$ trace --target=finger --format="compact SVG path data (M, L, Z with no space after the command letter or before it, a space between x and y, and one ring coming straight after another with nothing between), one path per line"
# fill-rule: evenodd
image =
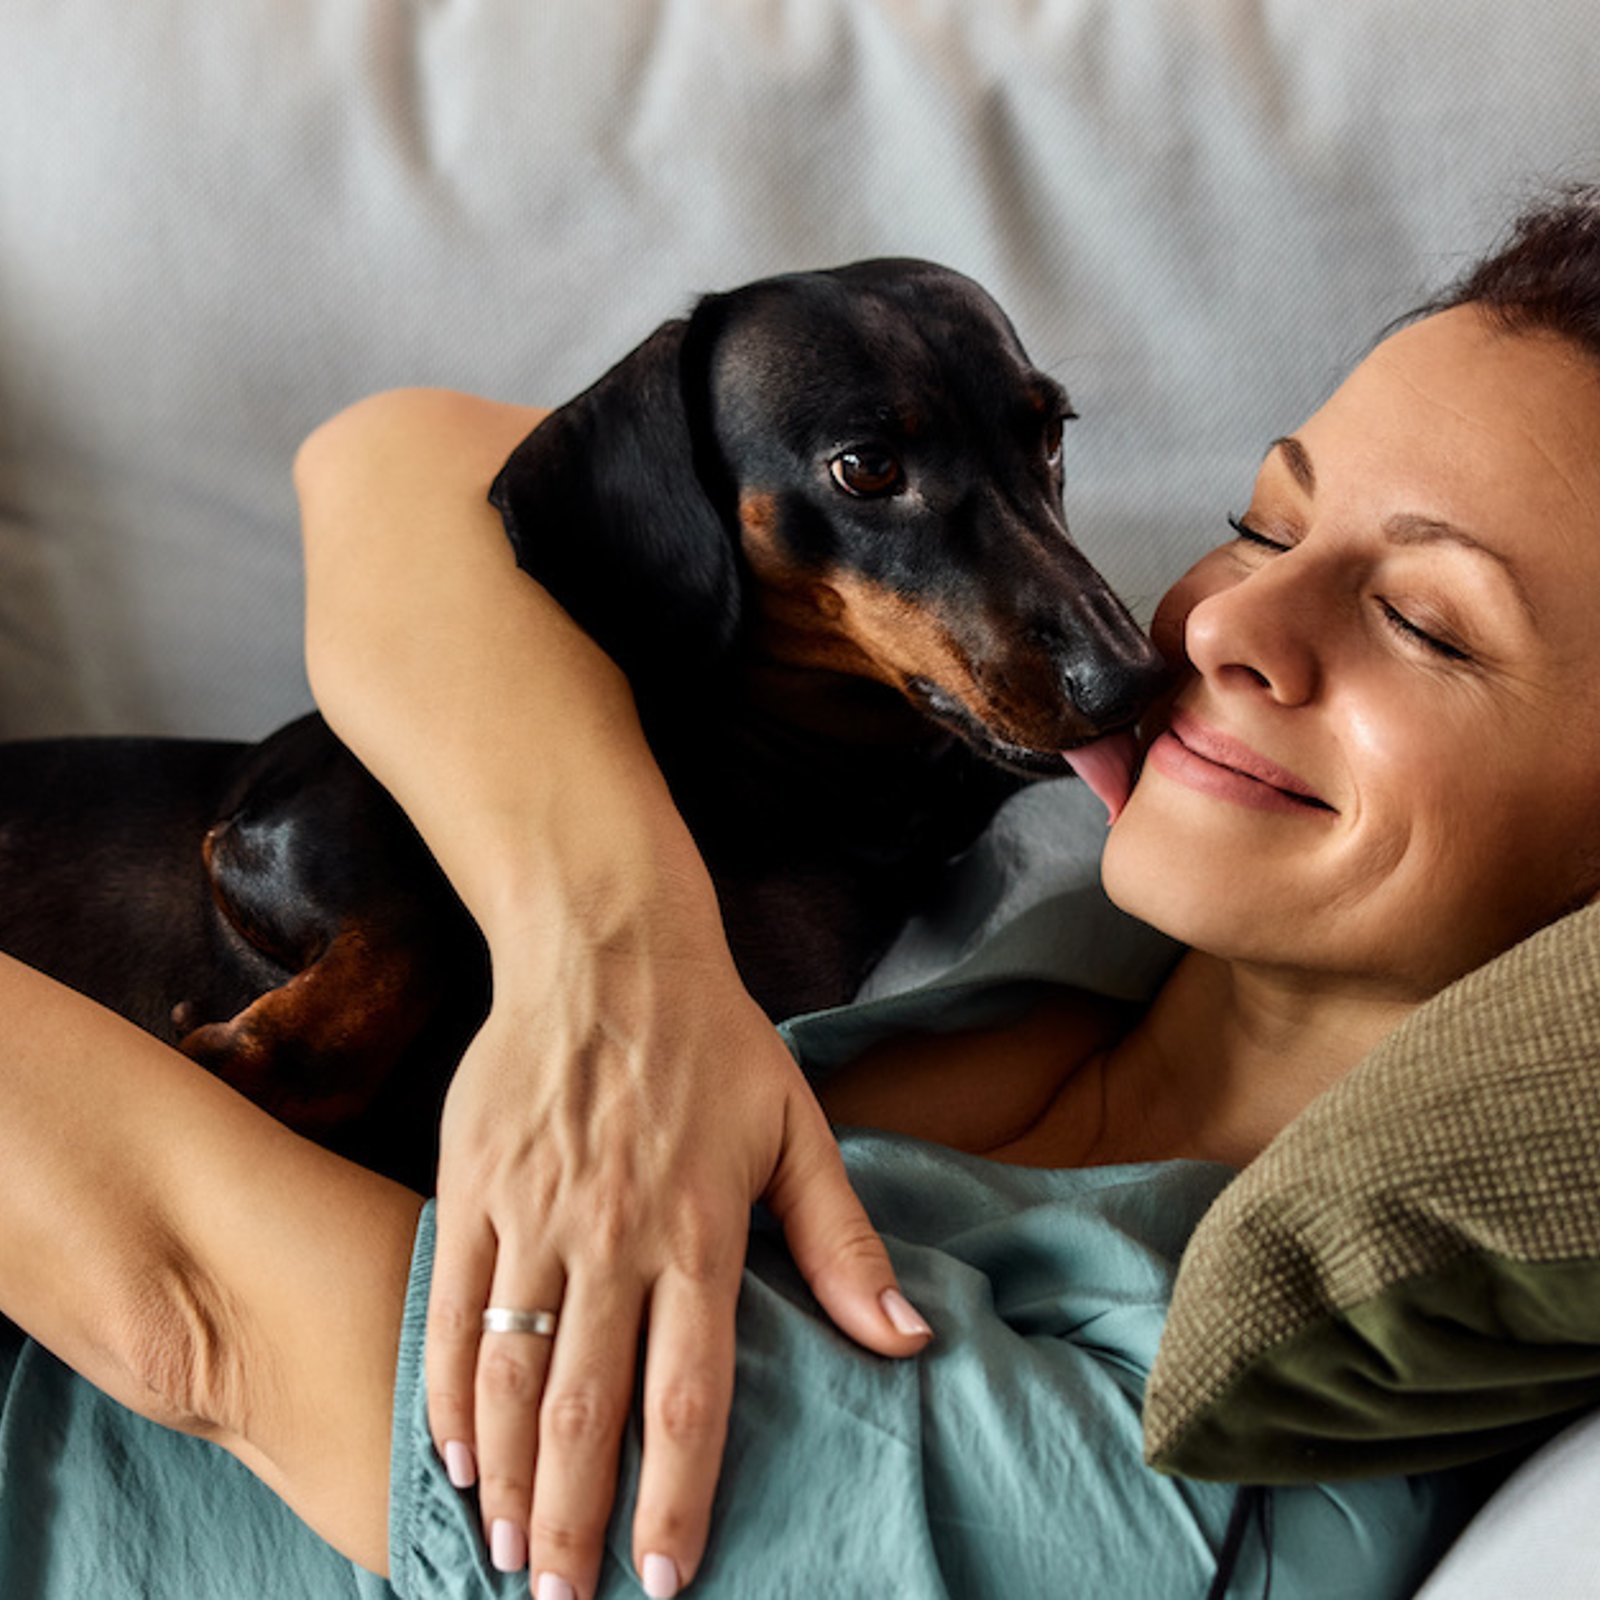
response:
M484 1331L481 1336L475 1386L475 1418L478 1446L480 1512L493 1564L500 1571L520 1571L528 1562L528 1537L539 1442L539 1408L552 1358L552 1338L533 1332ZM491 1307L531 1312L542 1310L562 1315L564 1272L552 1257L537 1265L517 1261L507 1243L497 1261L490 1298Z
M479 1208L461 1207L438 1203L434 1267L429 1297L425 1365L429 1427L452 1484L463 1489L477 1481L474 1396L482 1311L486 1303L497 1253L494 1231Z
M900 1290L886 1250L850 1184L838 1147L820 1107L797 1096L790 1099L783 1145L777 1169L764 1199L783 1227L791 1253L821 1305L841 1330L867 1347L885 1355L906 1356L923 1349L932 1335L931 1328Z
M645 1298L642 1286L611 1271L575 1271L569 1283L539 1418L539 1454L530 1531L529 1568L537 1595L566 1597L563 1582L579 1600L595 1592L603 1551L603 1540L615 1494L620 1444L632 1397L638 1338Z
M645 1368L643 1457L633 1528L633 1559L646 1594L659 1600L691 1582L703 1557L725 1442L735 1378L735 1308L739 1286L737 1256L732 1273L707 1281L675 1272L662 1276L651 1291Z

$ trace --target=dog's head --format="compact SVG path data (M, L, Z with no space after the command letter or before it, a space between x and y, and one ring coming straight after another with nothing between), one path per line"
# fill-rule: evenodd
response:
M1029 362L1006 316L970 278L922 261L886 260L765 280L702 300L687 322L668 324L584 395L551 416L514 455L493 491L524 562L639 681L671 663L711 661L742 631L778 661L881 681L991 757L1031 771L1062 772L1060 751L1131 723L1159 686L1162 665L1152 646L1070 539L1062 507L1061 437L1070 409L1063 389Z

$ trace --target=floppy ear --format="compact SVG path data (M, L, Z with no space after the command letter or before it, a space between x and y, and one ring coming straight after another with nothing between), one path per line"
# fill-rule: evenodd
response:
M705 669L732 641L740 612L740 581L732 532L733 492L708 425L710 352L720 323L718 297L706 297L690 319L666 323L584 392L549 416L512 454L492 485L489 498L500 511L521 567L542 584L641 689L660 688L661 679Z

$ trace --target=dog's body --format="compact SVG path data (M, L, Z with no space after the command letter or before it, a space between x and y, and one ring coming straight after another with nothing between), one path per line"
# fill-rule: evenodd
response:
M927 870L972 840L1003 797L1032 776L1066 771L1061 751L1131 722L1160 681L1159 658L1066 535L1058 453L1066 395L1029 364L1005 318L970 280L921 262L877 262L770 280L702 301L688 321L668 324L522 442L492 489L520 561L629 673L648 738L716 882L732 947L751 992L775 1017L846 999L903 918ZM450 1063L482 1013L488 980L481 940L399 810L314 715L253 746L178 740L57 741L7 747L0 756L0 947L70 982L187 1050L288 1120L350 1146L370 1158L436 1098L444 1073L397 1063Z

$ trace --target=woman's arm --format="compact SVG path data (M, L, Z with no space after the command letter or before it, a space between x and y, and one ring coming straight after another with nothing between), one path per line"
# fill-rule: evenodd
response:
M487 937L494 971L494 1008L458 1071L445 1108L428 1359L431 1428L447 1461L479 1469L481 1510L499 1561L561 1575L587 1596L597 1574L641 1326L648 1325L644 1462L633 1534L636 1569L655 1553L687 1582L703 1552L731 1397L734 1311L751 1202L762 1197L781 1218L798 1265L838 1326L883 1355L910 1355L926 1342L892 1292L894 1273L849 1184L825 1119L776 1033L742 987L725 943L712 884L650 754L623 674L516 565L487 486L540 413L439 391L401 391L367 400L318 429L297 458L308 575L308 662L314 690L331 725L405 807ZM561 1310L554 1345L528 1335L478 1334L485 1305Z
M394 1367L418 1196L303 1141L166 1045L52 980L0 955L0 1014L11 1020L0 1078L0 1311L99 1388L156 1422L213 1439L241 1459L331 1544L373 1571L387 1572L387 1488Z
M307 438L294 464L305 540L308 672L319 705L330 723L402 802L490 940L516 941L530 922L545 932L558 895L583 902L586 916L603 926L607 908L642 899L637 882L657 875L681 879L686 897L709 890L701 864L643 741L626 678L541 589L521 574L487 488L513 448L547 413L444 391L379 394L339 414ZM523 967L542 952L519 950Z
M867 1153L889 1227L907 1237L906 1269L961 1335L918 1375L860 1359L794 1300L787 1271L766 1238L755 1244L737 1439L743 1471L719 1539L717 1595L951 1592L1029 1595L1076 1588L1099 1595L1198 1594L1207 1583L1234 1493L1229 1486L1178 1482L1147 1471L1140 1460L1139 1401L1181 1239L1226 1173L1181 1162L1148 1198L1119 1181L1109 1201L1050 1195L1048 1228L1032 1223L1041 1175L960 1161L948 1183L920 1145ZM300 1139L176 1052L55 982L0 956L0 1006L12 1020L0 1083L0 1310L132 1410L223 1444L346 1556L388 1573L389 1455L396 1354L419 1198ZM1337 1554L1352 1594L1408 1594L1472 1505L1470 1484L1434 1477L1275 1491L1275 1560L1290 1573ZM401 1488L398 1559L411 1578L442 1563L454 1593L483 1592L457 1500L432 1477Z

